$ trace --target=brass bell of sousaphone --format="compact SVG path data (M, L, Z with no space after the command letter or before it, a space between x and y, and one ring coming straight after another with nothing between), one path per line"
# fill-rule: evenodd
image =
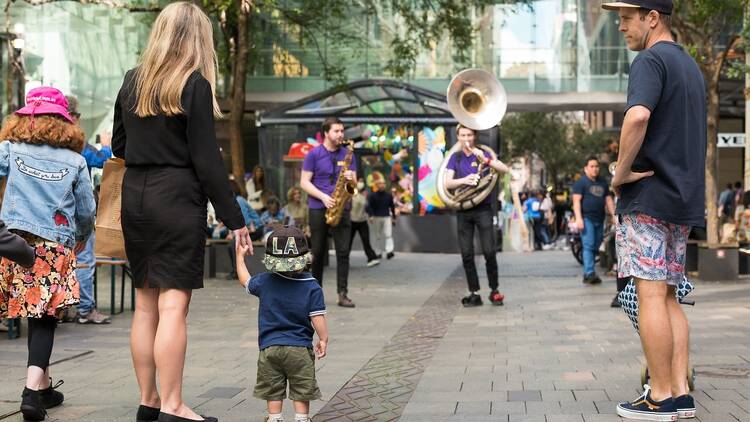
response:
M447 92L447 101L449 109L454 118L463 126L476 130L485 130L497 126L505 115L507 108L507 94L501 83L491 74L481 69L467 69L456 74L449 84ZM445 175L449 158L455 153L461 150L462 146L459 141L446 153L437 175L437 194L446 206L456 209L471 209L480 203L490 194L498 179L498 174L492 169L482 163L478 165L479 182L474 186L461 186L450 192L445 188ZM486 151L495 159L497 155L490 147L476 143L476 146Z

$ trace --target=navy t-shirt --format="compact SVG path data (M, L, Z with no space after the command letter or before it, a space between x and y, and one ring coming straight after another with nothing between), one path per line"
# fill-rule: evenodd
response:
M598 222L603 222L605 218L606 196L611 195L608 184L601 178L597 178L597 180L592 180L584 174L579 180L575 182L572 188L573 194L577 194L582 195L581 204L581 212L584 219L589 219Z
M671 223L704 227L705 192L706 120L706 93L704 79L694 59L685 52L682 46L672 42L662 41L638 54L630 68L626 111L638 104L649 109L651 114L643 144L633 163L633 171L654 171L654 175L622 186L617 208L619 214L642 213Z
M322 315L326 313L323 292L315 279L308 273L301 273L292 277L272 272L264 272L251 277L247 285L247 293L259 297L260 301L258 314L259 334L258 340L260 351L270 346L291 346L312 347L312 343L314 331L310 318L317 315Z

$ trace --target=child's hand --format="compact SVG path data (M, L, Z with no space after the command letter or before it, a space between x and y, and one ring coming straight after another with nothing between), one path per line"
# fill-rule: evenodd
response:
M327 342L321 340L320 339L316 345L315 344L314 350L318 359L321 359L326 356Z
M240 245L238 244L236 248L236 255L245 257L243 256L249 255L249 246Z

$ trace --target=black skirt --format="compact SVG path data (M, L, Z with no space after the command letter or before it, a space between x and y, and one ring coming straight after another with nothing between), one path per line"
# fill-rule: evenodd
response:
M173 167L128 167L124 176L121 209L121 219L126 252L133 274L134 287L192 289L203 288L204 260L207 206L207 198L193 169Z

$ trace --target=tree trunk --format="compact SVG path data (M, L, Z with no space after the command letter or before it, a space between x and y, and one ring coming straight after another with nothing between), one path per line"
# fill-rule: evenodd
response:
M711 77L707 77L708 88L707 93L708 98L707 111L707 146L705 166L705 187L707 218L707 240L710 245L715 245L719 243L719 237L717 197L717 148L719 113L719 105L718 78ZM716 65L710 65L707 74L718 70L714 69Z
M245 100L247 72L248 44L248 16L253 7L251 2L250 9L243 8L241 4L239 8L237 41L233 57L234 67L232 87L232 97L230 109L229 128L230 150L232 161L232 173L242 189L244 183L242 183L245 171L244 158L244 147L242 135L242 126L245 108ZM239 0L242 4L244 0Z

